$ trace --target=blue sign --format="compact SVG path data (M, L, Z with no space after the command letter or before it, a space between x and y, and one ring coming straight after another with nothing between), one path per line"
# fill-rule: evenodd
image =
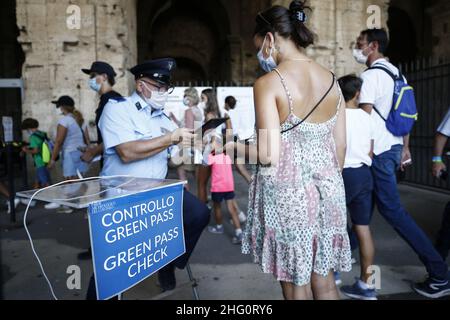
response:
M122 293L153 274L177 258L185 253L182 206L183 198L183 185L180 184L116 199L91 204L88 211L95 278L98 300L105 300Z

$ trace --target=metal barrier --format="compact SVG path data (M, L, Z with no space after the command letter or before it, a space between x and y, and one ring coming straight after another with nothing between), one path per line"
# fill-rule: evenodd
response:
M420 61L415 63L401 66L401 70L415 90L417 104L419 111L419 119L411 135L411 150L414 163L413 167L409 168L406 173L403 181L428 187L446 189L450 190L450 181L439 181L431 176L431 161L433 154L433 144L437 128L450 107L450 64L440 65L432 65L424 61Z

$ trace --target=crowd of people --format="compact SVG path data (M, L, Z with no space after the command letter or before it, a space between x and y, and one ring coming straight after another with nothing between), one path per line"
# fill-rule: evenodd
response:
M303 1L293 1L289 8L274 6L257 15L254 43L261 68L267 73L254 83L256 126L254 139L242 142L237 135L236 99L230 96L223 102L227 113L221 114L216 94L212 88L199 93L194 87L185 90L183 103L186 108L182 120L163 112L168 96L173 91L171 76L177 62L170 58L147 61L129 70L135 76L135 90L131 96L124 97L113 90L116 73L106 62L94 62L90 69L81 70L90 76L89 86L99 94L100 101L96 114L98 144L91 145L86 125L72 98L64 96L54 103L62 116L58 123L54 148L48 163L42 160L41 147L48 138L35 119L25 119L23 129L29 132L30 143L23 151L33 156L37 174L36 188L51 185L49 173L61 156L64 179L71 180L84 175L93 159L101 156L102 176L125 175L148 178L165 179L168 173L169 159L181 154L186 161L176 168L180 180L188 180L188 172L193 172L197 183L197 198L192 194L193 186L186 185L183 208L186 254L159 271L158 277L162 290L171 290L176 287L175 267L184 269L203 230L216 234L224 233L222 203L226 203L234 230L231 241L242 246L242 253L251 255L263 272L272 274L280 283L285 299L339 299L337 284L341 273L352 270L352 251L359 250L361 273L354 284L341 287L341 292L354 299L377 300L377 293L371 281L371 268L376 260L376 248L370 226L374 207L414 251L427 270L428 276L426 282L414 284L413 288L417 293L430 298L439 298L450 295L450 280L446 259L450 246L450 206L447 210L436 248L402 205L397 185L396 172L412 163L408 134L396 135L387 125L394 103L396 81L408 82L385 55L388 45L388 35L384 29L363 30L359 36L353 53L355 60L369 68L360 75L347 75L339 79L331 72L308 56L305 49L314 43L313 33L305 24L308 9ZM433 176L445 179L447 170L443 157L450 130L450 111L438 130L432 166ZM236 201L233 166L249 185L249 202L247 215L240 209ZM202 137L200 147L196 142L198 130L210 119L227 118L226 122ZM258 160L251 173L238 160L253 158ZM87 298L95 299L95 283L92 277ZM208 228L212 212L215 222ZM0 184L0 192L8 196L7 192ZM49 204L46 208L53 209L59 205Z

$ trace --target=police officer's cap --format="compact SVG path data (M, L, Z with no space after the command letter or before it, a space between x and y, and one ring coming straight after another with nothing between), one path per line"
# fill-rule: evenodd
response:
M52 101L52 103L56 105L56 108L58 108L62 106L74 107L75 105L75 103L73 99L69 96L62 96L56 101Z
M135 76L136 80L141 79L139 78L147 77L156 81L161 84L169 86L171 81L171 73L176 67L176 61L171 58L162 58L164 59L151 60L138 65L130 69L130 72Z
M102 74L106 74L109 76L114 77L117 75L113 67L109 64L105 62L99 61L95 61L92 65L90 69L82 69L82 72L89 75L92 73Z

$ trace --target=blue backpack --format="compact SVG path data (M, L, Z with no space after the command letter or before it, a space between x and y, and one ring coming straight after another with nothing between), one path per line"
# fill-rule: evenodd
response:
M401 73L397 76L387 68L379 64L376 64L367 70L379 69L386 72L394 81L394 92L392 108L387 119L384 118L379 111L375 107L374 109L378 114L386 123L386 127L394 136L401 137L407 136L411 132L414 125L418 118L418 114L413 86L412 87L406 83L405 79Z

